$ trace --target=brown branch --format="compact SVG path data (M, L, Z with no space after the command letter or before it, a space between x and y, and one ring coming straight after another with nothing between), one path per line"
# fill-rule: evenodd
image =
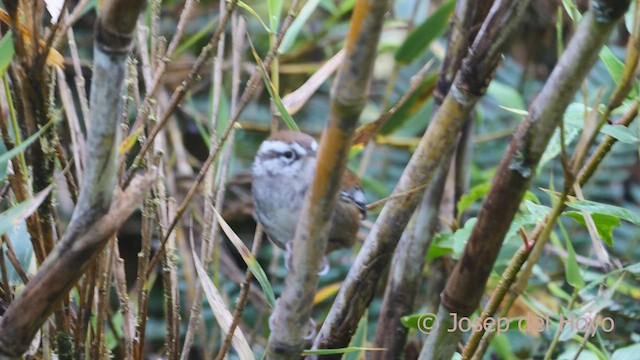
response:
M329 224L337 198L340 183L348 157L348 153L359 116L366 102L378 43L385 14L388 7L388 0L357 0L355 7L345 45L345 59L340 68L333 86L333 97L331 102L329 119L321 139L318 152L315 178L305 201L293 241L292 269L286 277L283 292L272 315L273 325L268 347L268 357L275 359L297 358L305 345L304 337L309 331L308 325L318 278L317 273L326 250Z
M435 115L396 187L393 194L402 193L423 184L431 183L434 174L447 154L453 150L459 132L476 102L483 95L501 56L501 49L511 31L519 21L528 1L500 1L491 11L464 61L453 86ZM314 344L315 348L340 348L346 346L373 294L381 273L388 263L403 230L421 198L422 192L417 192L407 197L388 201L383 209L356 259Z
M594 3L593 10L587 13L567 49L559 61L546 84L530 108L526 121L520 126L513 137L496 173L491 189L478 216L477 224L474 228L462 255L446 285L445 290L442 294L442 303L438 313L442 315L441 322L448 321L452 313L456 313L460 316L468 316L478 305L490 272L493 266L505 235L534 174L538 163L553 132L562 119L562 115L585 77L597 58L599 49L605 41L619 18L626 10L628 2L603 1ZM451 356L460 333L447 333L443 328L429 336L421 354L425 359Z
M97 24L94 59L94 77L91 92L91 106L90 118L92 125L88 142L88 158L92 160L87 164L82 188L74 214L65 234L53 249L35 276L8 309L0 322L0 352L10 356L19 356L26 350L35 334L53 310L58 307L79 278L88 263L106 243L136 207L152 176L137 178L136 184L112 203L112 196L115 185L115 161L117 141L121 112L113 110L121 108L122 101L120 93L124 77L124 65L130 48L131 38L143 1L114 0L103 4ZM29 117L38 119L40 124L48 117L46 110L39 109L36 105L47 104L49 98L43 89L32 89L34 84L43 83L44 77L35 77L25 89L29 101L24 105L25 113L34 112ZM52 203L46 203L39 210L42 229L46 243L53 247L51 219L51 212L47 209ZM41 177L41 182L34 185L36 189L49 181L47 176L47 164L38 163L35 157ZM36 75L43 74L43 70L34 69ZM47 155L40 149L41 158ZM42 101L34 101L39 95Z
M501 243L533 175L552 133L560 122L565 109L572 99L582 80L597 58L599 49L616 23L617 18L623 14L629 2L619 3L609 17L605 17L606 13L594 11L588 13L574 36L565 53L556 66L549 80L530 108L528 117L517 130L502 160L491 189L478 216L478 221L442 296L443 304L447 309L465 316L470 314L477 306L482 295L485 283L500 248Z
M11 356L20 356L30 344L32 338L51 312L66 295L83 273L85 268L130 215L137 207L154 178L153 175L137 176L125 192L118 195L107 213L99 218L84 218L85 221L72 224L53 251L47 258L36 275L31 279L19 297L7 310L0 323L0 353Z

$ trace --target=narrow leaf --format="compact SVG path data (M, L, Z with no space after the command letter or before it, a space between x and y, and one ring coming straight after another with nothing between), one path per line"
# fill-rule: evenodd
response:
M11 158L24 151L30 145L50 127L54 124L54 121L52 120L44 126L38 131L25 140L19 145L7 152L0 154L0 167L5 166Z
M291 50L295 41L302 29L318 6L321 0L309 0L303 7L300 11L299 15L295 19L287 31L284 37L278 50L278 53L285 54Z
M282 103L282 101L270 80L266 72L263 64L260 58L256 52L252 44L251 47L252 53L255 59L258 66L258 69L263 79L266 88L269 93L271 98L274 102L283 120L290 130L299 131L299 128L285 107Z
M7 69L13 57L14 53L14 48L13 44L12 35L9 30L5 35L0 42L0 76L3 76Z
M313 303L314 305L319 303L335 295L339 291L342 284L342 282L338 282L336 283L330 284L325 286L321 288L316 292L314 296Z
M396 61L401 64L405 65L416 59L429 45L445 31L449 18L454 10L455 4L455 0L449 0L443 4L430 15L423 23L416 27L397 50L395 56Z
M601 128L601 132L614 138L619 141L626 143L634 144L640 142L640 138L637 137L628 127L621 125L612 125L606 124Z
M610 49L609 47L603 46L599 54L600 58L603 62L609 74L616 85L620 82L624 68L624 63L617 58Z
M617 217L605 214L593 213L591 216L596 226L598 234L602 239L608 246L613 246L613 231L616 227L620 226L620 219ZM587 226L587 224L582 213L578 212L568 211L562 214L571 218L583 226Z
M139 137L143 132L144 128L144 126L139 126L135 131L124 139L120 145L118 149L118 153L121 155L126 153L131 150L136 143Z
M224 334L228 332L233 319L232 315L225 305L219 292L208 276L194 250L192 250L192 254L197 273L209 305L212 310L214 315ZM251 349L247 341L239 327L236 327L232 337L232 344L241 359L254 359Z
M0 184L2 184L5 177L7 173L7 167L8 163L6 162L0 162ZM0 154L6 153L7 150L6 147L2 141L0 141Z
M471 218L465 222L464 227L456 231L453 235L453 252L452 257L455 259L459 259L467 243L473 229L477 221L477 218Z
M254 10L248 5L242 1L238 1L237 5L242 8L244 9L256 18L267 32L270 33L271 31L269 27L263 21L260 17L255 10Z
M243 259L254 276L261 286L269 304L273 309L275 306L275 296L272 288L264 271L255 257L230 227L224 219L213 206L213 210L223 231L230 240Z
M630 222L640 227L640 215L630 210L617 206L586 200L575 200L575 198L571 198L571 200L566 203L569 207L583 211L588 211L592 213L604 214L619 218Z
M24 220L36 211L37 209L51 191L54 185L51 185L41 191L33 197L25 200L0 214L0 235L4 234L17 226Z
M579 289L585 286L584 280L580 272L576 257L575 251L571 243L570 239L566 239L566 244L568 256L567 257L567 261L565 267L567 282L574 287Z
M453 233L449 232L442 232L435 235L429 247L427 255L427 262L430 262L435 259L440 257L451 253L453 248Z
M269 19L270 29L272 33L277 33L280 21L283 5L283 0L267 0L269 15L268 13Z

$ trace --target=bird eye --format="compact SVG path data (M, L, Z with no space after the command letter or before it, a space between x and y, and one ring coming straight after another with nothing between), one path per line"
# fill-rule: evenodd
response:
M294 158L294 154L293 151L289 150L290 151L286 151L282 154L284 158L289 159L289 160Z

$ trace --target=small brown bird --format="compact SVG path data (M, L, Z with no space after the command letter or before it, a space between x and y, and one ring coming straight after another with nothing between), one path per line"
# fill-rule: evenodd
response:
M306 193L311 185L315 175L316 165L316 155L318 144L314 138L302 132L280 131L273 134L262 143L255 157L252 169L253 178L252 189L256 215L272 242L281 248L286 249L293 238ZM366 216L366 200L357 175L346 168L342 180L339 200L332 215L327 249L327 253L338 249L352 247L355 241L361 220Z

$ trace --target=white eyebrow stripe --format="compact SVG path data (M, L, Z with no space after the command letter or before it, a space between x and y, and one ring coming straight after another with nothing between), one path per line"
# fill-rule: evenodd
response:
M259 153L262 154L272 152L278 152L278 153L287 151L291 149L290 145L284 142L277 140L269 140L264 142L263 142L259 149Z
M318 143L314 140L311 144L310 146L312 151L315 152L317 151L318 147Z
M297 143L296 144L295 142L290 144L291 148L293 148L296 153L300 156L304 156L307 154L307 150L301 146Z

